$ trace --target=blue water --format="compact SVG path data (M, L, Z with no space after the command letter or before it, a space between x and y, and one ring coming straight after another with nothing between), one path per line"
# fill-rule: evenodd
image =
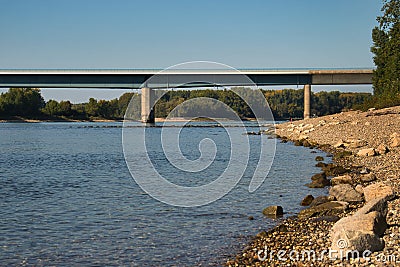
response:
M301 209L299 202L307 194L319 195L325 193L323 189L310 189L304 186L319 169L315 167L315 157L323 153L310 153L310 149L277 142L275 159L268 177L257 191L249 194L248 187L256 163L257 153L252 151L248 170L235 188L223 198L205 206L189 208L174 207L155 200L145 193L133 180L125 162L121 140L122 128L109 128L109 126L122 126L118 123L4 123L0 127L0 265L7 266L196 266L221 265L230 256L245 246L251 236L276 224L276 220L265 218L260 211L268 205L282 205L288 217ZM224 129L206 127L202 128L189 128L182 131L182 153L191 160L199 157L198 142L206 136L217 140L225 135ZM214 179L226 164L226 153L230 147L223 144L218 151L217 160L204 175L193 176L190 181L184 173L166 168L165 173L170 175L176 184L189 185L199 185ZM157 156L154 160L166 165L165 158ZM257 146L257 136L249 136L250 140ZM151 128L146 131L157 133L161 128ZM159 149L159 144L155 143L153 149ZM253 216L255 220L248 220L248 216Z

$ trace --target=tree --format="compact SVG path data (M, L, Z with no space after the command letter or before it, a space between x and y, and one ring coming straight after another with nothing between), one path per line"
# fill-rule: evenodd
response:
M27 116L29 117L39 115L41 111L45 104L44 100L42 97L39 89L29 88L10 88L9 91L0 95L0 104L1 110L3 115L18 116Z
M87 114L87 115L92 116L98 116L99 107L96 99L92 98L90 98L88 103L85 106L85 110Z
M60 111L60 105L56 100L52 100L52 99L48 101L45 106L42 110L42 112L51 116L59 115Z
M64 116L68 116L72 115L72 105L70 101L61 101L59 104L60 108L60 113L58 114Z
M373 46L371 47L371 51L374 55L374 62L376 66L376 70L374 71L373 82L374 93L377 97L388 98L400 98L400 0L384 0L382 9L383 15L377 17L378 26L374 28L372 32Z

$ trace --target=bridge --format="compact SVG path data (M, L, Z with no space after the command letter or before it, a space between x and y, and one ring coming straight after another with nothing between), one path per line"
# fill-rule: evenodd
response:
M143 70L139 69L91 69L81 70L54 69L50 70L40 69L12 69L10 70L0 70L0 88L21 87L44 88L99 88L122 89L141 89L141 107L141 117L143 122L154 122L154 89L177 88L209 87L214 85L223 87L236 86L300 85L304 86L304 118L310 118L310 98L312 85L339 85L372 84L373 69L299 69L295 70L285 69L274 70L264 69L243 69L238 71L229 69L208 69L204 70L192 69Z

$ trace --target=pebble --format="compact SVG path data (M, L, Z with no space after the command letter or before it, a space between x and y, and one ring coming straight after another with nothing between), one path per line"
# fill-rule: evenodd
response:
M226 262L226 266L351 266L399 266L399 262L381 264L383 263L374 259L382 252L385 256L394 255L400 260L400 198L388 202L389 211L387 218L388 224L392 225L385 233L384 238L386 245L385 249L381 252L376 252L371 255L371 261L360 259L350 261L342 260L332 260L324 257L322 261L307 262L279 261L275 255L272 260L260 261L257 255L258 251L266 247L272 250L287 249L295 249L300 251L306 249L312 249L318 254L330 247L329 232L334 223L323 220L300 219L296 217L288 218L281 223L287 231L281 232L282 226L277 227L258 235L248 244L252 249L244 251ZM277 125L276 133L280 136L286 137L290 140L298 140L300 129L306 125L316 125L315 129L307 133L309 141L318 144L323 144L322 148L325 152L335 154L336 150L333 146L340 140L350 140L354 139L365 140L369 147L377 147L391 139L395 134L400 132L400 122L399 118L400 106L372 112L351 111L333 115L285 124ZM400 191L400 148L393 148L390 152L376 157L346 157L335 159L336 163L346 168L357 170L354 166L362 166L360 173L367 174L371 171L376 177L377 181L384 181L390 183L398 195ZM339 216L346 216L351 214L362 205L354 205L352 210ZM349 147L344 149L355 154L359 149ZM368 185L372 182L363 182L364 186Z

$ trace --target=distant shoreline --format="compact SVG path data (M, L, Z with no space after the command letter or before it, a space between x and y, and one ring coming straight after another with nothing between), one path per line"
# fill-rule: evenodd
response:
M27 118L16 116L15 117L5 118L0 118L0 123L30 123L53 122L122 122L125 120L121 119L106 119L102 118L84 119L75 119L59 117L55 118ZM182 118L179 117L175 118L155 118L155 122L187 122L192 121L191 119L187 118ZM199 118L194 121L214 121L209 119L205 118ZM256 119L250 118L245 118L241 120L244 121L253 121ZM222 120L224 119L220 119L218 120Z

